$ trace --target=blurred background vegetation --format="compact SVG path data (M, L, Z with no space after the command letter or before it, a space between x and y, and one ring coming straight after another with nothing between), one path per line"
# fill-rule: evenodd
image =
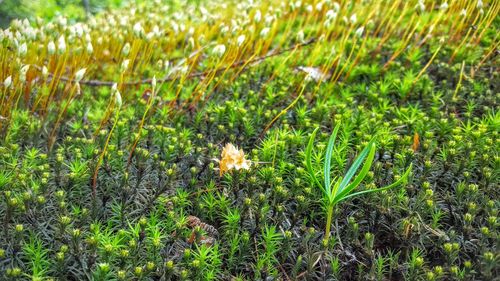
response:
M8 26L11 20L18 18L27 18L31 20L40 17L46 19L51 19L58 15L64 15L70 19L79 20L85 18L87 14L94 13L107 8L115 8L119 7L126 1L122 0L0 0L0 27L4 28Z

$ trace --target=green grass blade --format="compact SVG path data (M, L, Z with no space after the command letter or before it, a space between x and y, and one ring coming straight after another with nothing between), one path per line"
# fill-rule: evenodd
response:
M337 135L338 131L340 127L340 122L334 129L329 139L329 140L326 152L324 166L324 186L326 190L326 193L331 194L331 161L334 145Z
M393 183L387 186L380 188L365 190L353 193L345 196L335 201L335 205L336 204L347 199L360 195L374 192L378 192L390 189L396 187L400 185L407 180L408 177L412 169L412 164L410 164L410 167L406 170L404 174L400 179Z
M340 185L339 189L342 190L345 188L355 174L359 167L363 162L370 150L373 142L371 141L363 150L360 154L356 159L347 172L345 176Z
M329 193L328 199L329 203L329 204L334 205L335 203L335 194L336 190L338 190L341 180L341 178L335 182L333 192Z
M369 150L368 157L367 157L361 170L355 178L352 183L347 186L348 187L343 187L341 186L338 192L340 192L336 197L340 198L339 199L348 194L358 186L363 180L365 178L371 167L373 162L376 150L375 146L373 142L370 142L367 147L367 148L371 148Z
M307 146L305 155L306 159L306 167L310 176L315 184L325 192L324 188L321 184L316 176L316 175L312 166L311 159L312 149L314 141L316 134L319 129L319 127L315 129L311 135Z

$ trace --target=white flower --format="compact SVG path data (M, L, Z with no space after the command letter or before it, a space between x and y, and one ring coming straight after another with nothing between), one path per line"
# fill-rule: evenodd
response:
M60 16L58 19L60 25L64 27L67 25L67 18Z
M361 37L364 31L364 26L362 26L358 28L355 32L356 36Z
M179 25L177 23L173 22L171 22L171 27L174 32L174 34L178 34L179 32Z
M28 71L30 67L30 65L24 65L21 69L20 71L22 75L26 75L26 74Z
M143 29L140 22L136 23L133 27L133 32L134 32L137 37L138 35L138 37L142 35L143 31Z
M357 18L356 14L352 14L354 15L351 15L350 19L349 19L352 24L355 24L357 22Z
M161 34L160 30L158 26L159 25L155 25L152 30L152 31L156 36L160 36Z
M314 67L310 67L298 66L297 69L306 73L306 80L323 81L326 79L328 79L332 76L331 75L327 73L323 73L319 68Z
M46 66L43 66L42 71L42 75L44 78L45 80L48 76L48 70Z
M300 42L304 42L304 38L305 36L303 30L300 30L297 35L297 40Z
M154 37L156 35L152 32L148 32L150 33L147 33L146 38L147 41L151 41Z
M460 13L461 16L466 16L466 9L462 9Z
M66 46L65 39L63 35L61 35L58 40L58 46L57 50L59 54L63 54L66 50Z
M199 8L202 15L208 15L209 13L207 9L204 7L202 6Z
M78 83L77 81L75 85L76 89L76 94L78 97L81 93L81 89L79 81Z
M229 27L225 25L222 25L220 28L220 32L221 34L225 34L225 33L229 32Z
M268 25L268 26L272 24L275 19L275 17L270 15L266 15L265 20L265 24Z
M28 65L26 65L22 67L20 71L19 78L19 79L21 82L22 83L26 82L26 75L28 71L30 66Z
M122 98L120 93L117 87L117 85L115 82L112 87L112 92L114 95L116 105L120 108L121 108L122 104Z
M179 72L180 73L183 75L187 74L189 69L189 66L187 65L183 65L179 67L177 67L177 69Z
M122 53L124 56L128 56L128 55L130 51L130 44L127 42L122 49Z
M323 7L323 2L318 2L320 3L317 3L315 8L316 8L317 11L321 11Z
M226 51L226 49L225 45L221 44L218 44L220 45L217 45L213 48L212 53L215 55L219 57L222 57Z
M92 42L88 42L86 47L87 53L92 54L93 52L93 47L91 43Z
M328 20L332 20L336 18L337 16L337 12L336 12L332 10L328 10L326 13L326 17Z
M447 2L445 2L441 4L440 9L444 11L448 9L449 6Z
M237 41L237 45L240 46L243 44L246 38L245 35L240 35L239 37L238 35Z
M418 7L421 12L425 12L425 5L423 1L421 0L419 0L418 5L417 3L416 8Z
M80 38L83 36L84 30L82 24L78 24L74 26L74 30L77 37Z
M195 31L194 27L191 26L188 30L188 34L189 36L193 36ZM159 36L162 34L159 32L158 35Z
M260 11L261 10L257 10L255 14L254 15L254 22L259 23L261 21L262 15Z
M324 26L327 28L331 27L332 25L332 20L330 19L326 19L324 22Z
M268 27L266 27L262 29L260 33L260 36L263 38L267 36L270 30L270 28Z
M477 3L477 5L476 5L478 9L482 9L483 5L483 4L482 0L478 0Z
M333 5L334 11L337 12L340 10L340 4L338 2L334 2Z
M125 59L125 61L124 59L121 65L121 71L122 73L126 71L128 68L130 61L129 59Z
M28 44L25 43L21 44L18 48L18 52L19 56L24 57L22 56L26 55L27 51L27 45Z
M194 49L195 47L195 42L193 37L191 37L188 39L188 43L191 49Z
M157 81L156 76L153 76L151 84L152 84L152 88L155 89L157 84Z
M4 81L4 84L5 88L9 88L11 86L12 82L12 76L8 76Z
M36 38L36 31L32 28L31 27L27 27L24 31L25 35L26 33L26 37L27 37L31 40L35 40Z
M115 102L118 107L121 108L122 104L122 98L120 93L117 89L114 93L115 97Z
M75 73L75 80L77 83L80 82L84 75L86 71L86 68L83 68L79 70Z

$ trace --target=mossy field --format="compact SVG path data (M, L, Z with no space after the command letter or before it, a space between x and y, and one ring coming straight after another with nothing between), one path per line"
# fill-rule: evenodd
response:
M500 130L500 37L500 0L356 0L348 1L318 0L216 0L198 1L158 0L132 2L76 20L61 15L51 19L15 20L0 33L0 280L430 280L500 280L499 222Z

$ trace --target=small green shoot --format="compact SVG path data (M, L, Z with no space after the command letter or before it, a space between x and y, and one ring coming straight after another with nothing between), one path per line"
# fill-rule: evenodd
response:
M329 239L334 207L340 202L353 197L367 193L382 191L399 186L406 181L411 171L412 165L405 171L404 175L395 182L384 187L353 192L362 182L368 173L372 165L375 156L376 148L374 140L371 140L356 159L343 177L339 177L331 178L331 160L335 142L340 126L340 122L334 129L329 139L326 151L323 170L324 180L323 185L317 177L318 172L313 168L311 158L315 136L319 128L314 129L307 146L305 155L306 159L306 167L314 185L318 186L322 192L327 214L327 219L324 239L327 243ZM362 163L363 165L356 177L354 177Z

